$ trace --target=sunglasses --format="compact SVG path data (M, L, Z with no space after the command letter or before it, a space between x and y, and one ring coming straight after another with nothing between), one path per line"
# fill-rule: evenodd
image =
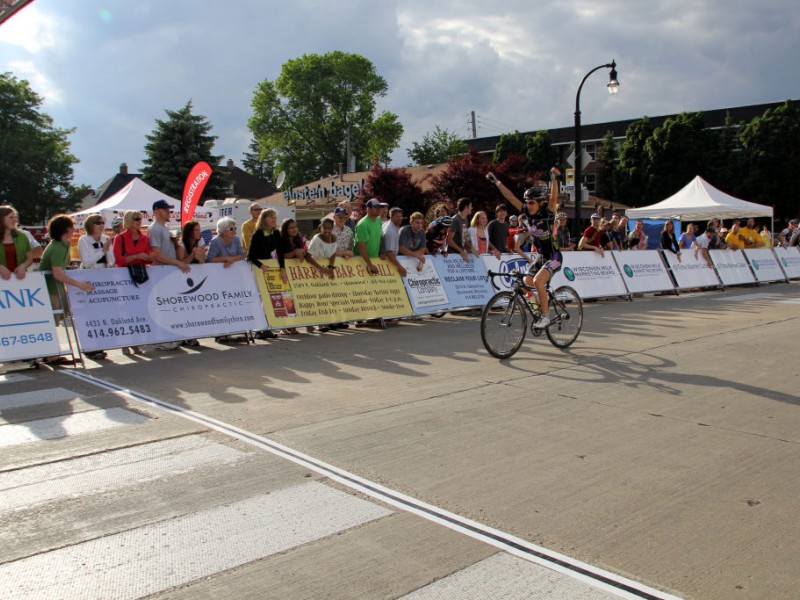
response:
M235 227L230 227L229 226L228 231L234 232L238 229Z
M105 221L97 221L96 224L101 225L105 225Z
M142 218L140 217L136 218L134 218L131 220L139 222L142 221Z

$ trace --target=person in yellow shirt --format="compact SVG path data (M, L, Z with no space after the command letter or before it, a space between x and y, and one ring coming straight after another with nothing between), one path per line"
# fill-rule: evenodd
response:
M735 222L727 235L725 241L727 248L735 250L736 249L745 249L745 239L741 232L741 228L737 222Z
M740 228L740 233L744 239L744 248L760 248L765 246L764 240L761 237L756 227L755 221L753 218L749 218L747 222L746 226Z
M241 227L241 242L246 255L253 235L256 228L257 221L262 211L262 207L256 203L252 203L249 209L251 218L244 222Z

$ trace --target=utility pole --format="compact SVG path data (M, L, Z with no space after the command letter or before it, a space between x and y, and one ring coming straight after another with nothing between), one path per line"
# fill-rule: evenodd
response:
M477 138L476 117L475 110L471 111L471 120L472 134L472 138L475 139Z

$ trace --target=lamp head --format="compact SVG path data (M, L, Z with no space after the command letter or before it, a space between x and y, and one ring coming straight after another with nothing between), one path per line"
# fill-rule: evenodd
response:
M612 63L610 65L611 69L609 78L609 82L607 85L608 90L611 95L617 94L620 85L617 79L616 63L612 59Z

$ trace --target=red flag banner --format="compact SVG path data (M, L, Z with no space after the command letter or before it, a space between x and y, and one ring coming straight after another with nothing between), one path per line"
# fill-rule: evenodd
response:
M194 213L203 190L207 183L211 175L212 171L211 167L205 162L202 161L195 164L187 178L184 188L181 209L181 224L182 226L193 217Z

